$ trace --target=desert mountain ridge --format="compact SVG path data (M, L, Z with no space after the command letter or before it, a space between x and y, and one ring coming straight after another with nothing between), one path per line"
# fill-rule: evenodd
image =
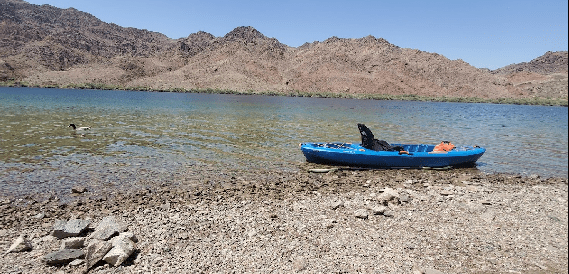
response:
M62 9L47 5L34 5L21 0L0 0L0 82L17 81L36 86L63 86L86 83L126 87L141 87L158 90L185 89L210 89L240 91L259 91L323 93L372 94L492 98L567 98L568 89L567 80L568 70L567 51L549 52L526 63L515 64L494 70L476 68L461 60L450 60L440 54L398 47L381 38L370 36L355 39L332 37L323 41L308 43L296 48L285 45L274 38L267 37L252 27L238 27L221 37L201 31L179 39L172 39L160 33L106 23L91 15L72 8Z

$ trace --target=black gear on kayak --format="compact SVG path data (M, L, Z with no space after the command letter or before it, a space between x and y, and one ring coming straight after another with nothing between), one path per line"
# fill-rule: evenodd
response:
M360 132L362 141L362 147L372 150L377 151L401 151L404 149L400 146L392 146L387 142L383 140L379 140L374 138L372 131L363 124L358 123L358 128Z

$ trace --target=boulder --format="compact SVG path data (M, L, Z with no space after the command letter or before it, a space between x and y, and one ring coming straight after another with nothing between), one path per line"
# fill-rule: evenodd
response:
M99 262L112 248L112 244L109 242L97 240L93 240L88 246L87 248L87 252L85 257L86 259L86 270L88 270L93 266Z
M60 239L77 236L87 229L88 225L92 222L89 220L72 219L68 221L60 220L56 220L54 225L54 229L52 235Z
M399 199L401 203L407 203L411 202L412 199L410 195L409 194L404 192L405 193L401 193Z
M120 265L134 253L135 248L135 244L130 238L126 237L122 237L114 241L112 241L114 245L112 249L103 257L103 260L112 265L116 267Z
M91 234L90 238L101 240L107 240L116 235L122 232L126 231L127 227L121 220L119 220L114 216L107 216L99 223L95 229L95 231Z

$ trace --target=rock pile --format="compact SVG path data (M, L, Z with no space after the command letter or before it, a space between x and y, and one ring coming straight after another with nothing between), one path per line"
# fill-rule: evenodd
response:
M394 215L392 208L396 207L402 203L406 203L409 202L409 196L405 193L401 193L397 190L388 187L381 190L380 191L381 194L377 197L377 203L370 205L366 208L358 209L354 211L354 217L361 219L368 219L370 211L374 215L382 215L385 217L393 217ZM331 207L335 210L344 205L344 202L334 202Z
M123 222L114 216L107 216L101 220L93 230L90 228L91 220L74 219L66 220L57 220L54 225L51 236L60 240L61 244L59 250L44 255L41 259L42 262L49 266L69 265L78 267L84 264L84 273L88 272L91 268L100 262L103 261L115 267L120 265L128 259L135 251L137 239L132 232L127 232L128 228ZM19 236L6 253L30 251L33 249L31 242L24 236Z

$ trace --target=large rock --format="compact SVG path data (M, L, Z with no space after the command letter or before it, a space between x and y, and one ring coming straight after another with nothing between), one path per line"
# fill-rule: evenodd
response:
M23 236L21 236L17 238L6 252L5 254L7 254L11 252L21 252L28 251L32 250L32 245L30 241Z
M60 239L77 236L87 229L88 225L92 222L89 220L72 219L68 221L60 220L56 220L56 223L54 225L54 229L52 235Z
M65 264L77 259L84 258L85 254L82 250L78 249L65 249L57 251L48 254L43 257L42 260L45 263L49 265L54 265Z
M103 260L110 264L114 266L119 266L134 253L135 247L135 243L128 237L122 237L118 236L121 238L112 241L114 246L104 257Z
M88 246L87 248L86 261L86 269L88 270L93 266L99 262L112 248L112 244L109 242L97 240L93 240Z
M90 238L101 240L107 240L116 235L120 233L125 231L127 227L122 221L118 219L114 216L109 216L104 218L98 225L95 229L95 231L91 234Z

